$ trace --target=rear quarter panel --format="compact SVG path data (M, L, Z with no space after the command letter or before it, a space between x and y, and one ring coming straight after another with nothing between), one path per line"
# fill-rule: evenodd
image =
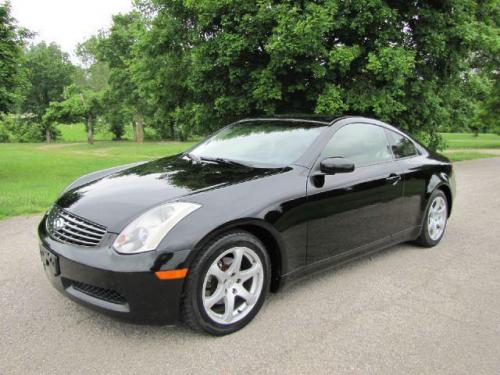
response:
M445 158L437 154L429 154L411 158L399 160L397 163L404 178L404 195L403 206L401 207L402 217L405 226L409 228L422 226L424 216L431 194L438 188L444 185L451 191L452 199L455 190L452 164Z

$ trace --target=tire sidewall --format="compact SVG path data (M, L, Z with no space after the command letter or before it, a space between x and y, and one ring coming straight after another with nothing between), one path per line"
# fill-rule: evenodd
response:
M263 304L270 286L270 262L269 257L262 243L251 234L243 232L236 232L225 235L207 246L198 260L193 270L194 275L188 287L189 300L193 307L193 311L196 316L198 323L202 329L214 335L220 336L232 333L244 327L256 316ZM231 248L240 246L247 247L253 250L261 260L263 268L263 284L261 293L258 300L252 310L243 318L239 321L228 325L224 325L213 321L207 314L203 305L203 286L206 274L213 263L222 253Z

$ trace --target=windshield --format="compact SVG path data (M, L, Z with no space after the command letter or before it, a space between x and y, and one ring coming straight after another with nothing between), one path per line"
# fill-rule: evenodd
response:
M189 154L201 159L226 159L251 165L280 166L290 165L299 158L326 127L321 125L304 122L279 121L238 122L225 128L192 150Z

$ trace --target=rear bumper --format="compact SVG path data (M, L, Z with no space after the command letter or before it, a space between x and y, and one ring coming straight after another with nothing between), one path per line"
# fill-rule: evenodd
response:
M173 324L178 320L180 302L184 279L170 280L160 280L156 277L154 267L155 261L151 264L150 259L151 255L140 254L128 256L120 255L109 247L97 248L83 248L60 243L51 239L45 231L45 218L39 226L40 246L40 252L46 275L51 283L56 289L69 298L83 305L112 316L138 323L159 324ZM170 265L174 270L178 259L172 256ZM160 269L169 269L168 261Z

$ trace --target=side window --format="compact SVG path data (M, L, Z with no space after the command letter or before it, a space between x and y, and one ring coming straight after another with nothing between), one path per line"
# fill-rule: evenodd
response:
M392 160L392 155L389 148L384 128L378 126L359 123L361 124L350 124L343 127L336 132L321 154L322 158L335 157L343 157L352 161L358 167L379 163L380 162Z
M387 130L388 137L391 148L395 158L399 159L400 158L408 157L418 155L418 152L413 142L406 137L395 132Z

